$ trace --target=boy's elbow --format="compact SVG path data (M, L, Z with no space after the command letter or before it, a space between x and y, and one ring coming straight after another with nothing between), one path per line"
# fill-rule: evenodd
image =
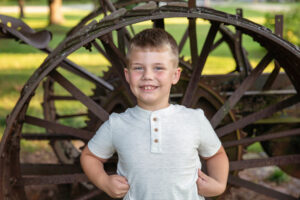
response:
M225 191L227 187L227 183L223 184L220 184L219 187L214 188L216 189L212 195L205 196L208 197L213 197L222 195Z
M81 167L83 165L85 156L86 156L85 149L86 148L88 147L85 147L83 151L81 153L80 157L80 161Z
M87 160L88 155L89 157L90 152L87 146L82 150L80 157L80 163L82 167L83 167L83 166Z
M222 185L220 189L220 191L218 195L220 195L224 193L226 189L227 185L227 183L226 183L222 184Z
M227 187L227 183L223 184L221 183L217 183L219 184L215 184L211 191L205 194L200 194L206 197L214 197L222 195L225 191Z

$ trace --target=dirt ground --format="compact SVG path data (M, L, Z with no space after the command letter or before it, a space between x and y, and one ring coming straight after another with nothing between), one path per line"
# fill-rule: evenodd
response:
M274 171L280 168L273 166L268 166L270 167L254 168L243 170L239 172L239 177L252 182L263 185L263 186L268 187L283 193L291 195L295 197L300 197L300 179L294 178L287 175L287 180L280 183L273 182L268 180L268 177L275 172ZM250 190L243 188L232 187L229 191L225 196L224 200L273 200L273 198L267 197L265 195L259 194ZM243 159L252 159L263 158L267 155L263 153L256 154L258 153L248 153L243 155Z
M258 183L284 193L289 194L295 197L300 197L300 180L292 177L288 177L288 180L278 184L275 182L268 181L267 179L274 171L278 167L264 167L258 169L254 168L245 170L239 172L239 176L244 179L249 180L253 182ZM56 186L50 186L34 186L26 187L26 192L30 200L47 200L58 199L58 190ZM267 197L244 188L231 187L224 197L221 199L228 200L273 200L273 198ZM57 162L55 155L50 151L42 151L44 150L34 153L22 153L21 162L32 163L38 160L44 163L53 163ZM251 154L247 154L245 158L253 158L262 157L265 155Z
M239 176L244 179L248 180L252 180L251 181L276 190L280 192L285 193L291 195L295 197L300 197L300 179L289 177L287 182L283 182L279 184L275 182L268 181L267 179L276 169L276 167L263 167L265 168L255 169L249 169L239 172ZM259 194L250 190L243 188L232 187L229 191L224 198L224 200L273 200L273 198L267 197L264 195Z

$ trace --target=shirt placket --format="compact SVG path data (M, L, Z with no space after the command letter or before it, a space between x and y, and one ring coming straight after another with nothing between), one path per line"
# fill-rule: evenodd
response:
M161 138L161 120L159 116L157 114L153 113L151 115L151 149L152 154L153 153L161 153L161 146L162 142Z

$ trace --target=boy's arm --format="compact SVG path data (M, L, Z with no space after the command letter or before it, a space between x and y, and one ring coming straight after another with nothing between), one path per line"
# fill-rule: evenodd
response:
M225 191L228 177L229 169L229 163L228 158L225 151L223 147L221 145L221 147L216 154L211 157L207 158L203 158L206 160L207 170L208 175L204 174L199 168L197 184L199 194L207 197L216 196L221 194Z
M81 165L83 170L91 182L110 196L114 198L121 198L125 196L129 189L129 186L127 181L125 177L117 175L113 175L109 176L105 171L103 165L107 160L108 159L103 159L96 156L88 149L87 145L82 152L80 159Z

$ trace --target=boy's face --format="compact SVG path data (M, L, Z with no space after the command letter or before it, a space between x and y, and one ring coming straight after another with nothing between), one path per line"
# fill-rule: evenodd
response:
M134 47L131 52L129 59L129 64L128 69L124 70L126 79L130 86L131 90L136 97L138 105L143 108L149 110L156 110L167 107L169 104L169 99L170 91L172 84L176 84L180 77L181 69L174 65L174 56L171 51L168 47L164 47L160 49L151 48L141 49L143 48Z

